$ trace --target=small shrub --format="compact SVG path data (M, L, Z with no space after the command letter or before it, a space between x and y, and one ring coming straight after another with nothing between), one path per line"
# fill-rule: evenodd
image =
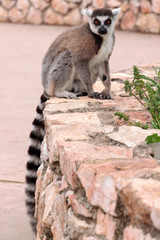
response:
M133 69L134 77L134 78L132 82L129 82L127 79L125 82L125 91L127 94L128 92L130 96L134 96L150 113L152 117L152 119L151 123L154 129L160 129L160 68L158 69L156 69L157 79L156 81L141 74L139 70L135 65Z
M134 78L132 82L129 82L127 79L125 82L125 92L130 94L128 95L133 96L148 110L152 117L151 123L154 129L160 129L160 68L156 69L155 70L155 71L157 75L156 80L154 80L145 76L141 74L139 69L135 66L133 68ZM137 126L145 129L149 128L147 124L142 124L141 122L137 122L137 121L133 123L129 121L129 116L124 114L125 113L116 113L114 114L120 118L118 119L122 119L122 118L126 121L131 125ZM151 135L146 137L145 142L146 140L147 144L151 143L160 142L160 138L157 134L153 134Z

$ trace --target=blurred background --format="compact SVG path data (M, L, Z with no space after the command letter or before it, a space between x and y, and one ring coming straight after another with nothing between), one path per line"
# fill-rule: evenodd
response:
M121 7L121 11L116 26L116 42L110 62L111 73L121 69L143 64L160 61L160 0L57 0L0 0L0 89L0 166L0 240L15 240L19 239L23 240L34 239L34 236L29 225L24 203L25 171L25 167L27 159L27 150L29 143L29 135L31 128L31 124L35 114L36 105L38 104L40 95L43 90L41 84L41 65L42 59L49 46L56 37L63 31L71 26L81 24L87 20L81 15L81 10L87 7L92 9L104 7L114 8Z

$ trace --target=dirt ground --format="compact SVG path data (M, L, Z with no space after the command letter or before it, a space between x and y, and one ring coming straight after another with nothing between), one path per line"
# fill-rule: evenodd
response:
M1 164L0 179L0 240L33 240L34 236L31 231L25 211L24 200L24 192L25 166L27 159L27 150L29 143L29 134L31 127L31 123L35 114L35 109L42 91L41 80L41 62L44 55L49 46L55 37L67 27L45 26L22 25L10 24L6 24L0 23L0 86L1 90L0 95L0 164ZM136 33L116 31L116 44L112 54L110 63L111 73L124 68L156 61L160 61L160 35L152 35Z

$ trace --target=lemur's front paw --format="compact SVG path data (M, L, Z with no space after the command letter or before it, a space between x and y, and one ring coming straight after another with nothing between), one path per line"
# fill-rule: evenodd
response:
M101 93L95 92L92 93L87 95L91 98L100 99L101 97L100 98L100 94Z
M77 93L76 96L78 97L83 96L87 96L89 94L87 92L83 92L81 93Z
M102 92L101 97L102 99L106 99L110 100L111 98L110 94L108 93Z

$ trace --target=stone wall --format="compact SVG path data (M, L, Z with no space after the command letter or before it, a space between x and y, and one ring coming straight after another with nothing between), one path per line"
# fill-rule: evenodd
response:
M119 20L117 24L117 28L124 30L134 30L144 32L156 33L160 33L160 0L0 0L0 22L27 23L36 24L71 25L76 25L80 24L85 21L84 17L80 13L82 8L88 7L92 8L107 7L112 8L117 7L121 7L122 11L119 17Z
M139 120L144 123L149 122L151 118L149 114L136 99L125 94L123 87L123 82L127 79L132 80L132 75L131 70L126 70L112 75L112 94L113 100L97 100L86 97L82 97L78 99L63 99L53 98L47 101L44 112L46 136L42 146L42 163L38 171L38 176L36 196L36 211L35 215L38 219L37 236L37 240L152 240L160 240L160 168L155 159L150 156L150 151L147 147L144 141L145 137L150 134L156 132L160 135L160 130L151 129L147 130L132 126L128 126L126 122L120 121L114 116L114 111L120 111L125 112L130 115L130 120ZM152 78L155 74L153 66L160 66L160 64L152 64L141 68L142 72ZM98 92L104 88L99 80L94 87Z

